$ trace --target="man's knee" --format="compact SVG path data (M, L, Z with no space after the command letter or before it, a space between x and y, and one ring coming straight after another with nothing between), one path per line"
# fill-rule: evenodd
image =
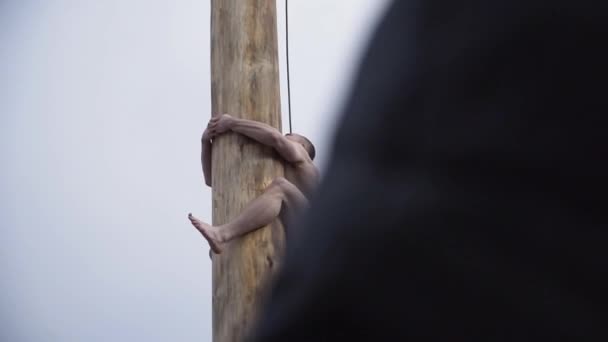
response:
M278 177L274 179L273 180L270 185L270 186L277 187L283 187L287 184L291 184L290 183L286 178L282 177Z
M273 191L279 192L282 194L288 193L294 185L286 179L283 177L278 177L273 180L269 186L269 189Z

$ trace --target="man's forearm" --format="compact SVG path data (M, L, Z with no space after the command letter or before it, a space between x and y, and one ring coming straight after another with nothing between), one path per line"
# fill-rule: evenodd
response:
M265 145L273 147L276 145L278 139L282 137L282 134L276 129L266 124L250 120L242 119L235 118L230 129L235 132L239 133L257 141Z
M211 142L208 140L202 142L201 158L202 166L205 182L208 186L212 187L212 170L211 153L212 149Z

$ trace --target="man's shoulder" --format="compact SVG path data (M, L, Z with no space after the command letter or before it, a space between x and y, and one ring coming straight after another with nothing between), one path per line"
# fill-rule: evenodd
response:
M296 142L286 139L287 142L294 148L297 153L298 158L291 162L289 163L295 166L307 165L312 163L312 160L311 160L309 155L305 148L300 144Z
M287 163L286 167L290 169L293 173L299 176L302 175L306 176L315 175L319 175L320 173L314 162L308 158L297 162L291 163Z

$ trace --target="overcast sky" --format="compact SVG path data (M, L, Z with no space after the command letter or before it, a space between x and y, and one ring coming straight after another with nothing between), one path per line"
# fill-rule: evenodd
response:
M210 190L203 185L200 163L200 134L210 115L209 0L0 0L0 317L0 341L61 341L211 341L211 264L206 243L189 224L185 216L190 211L210 221ZM387 1L376 0L291 0L289 4L293 129L309 137L317 146L320 167L324 167L329 153L332 131L360 53ZM284 125L287 129L284 45L284 2L277 0Z

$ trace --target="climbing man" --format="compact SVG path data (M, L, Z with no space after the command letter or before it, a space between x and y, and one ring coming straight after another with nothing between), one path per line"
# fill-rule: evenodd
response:
M296 134L289 134L283 135L276 129L266 124L249 120L236 118L226 114L212 117L202 137L202 153L201 158L204 177L207 185L211 187L211 147L213 139L218 135L231 131L244 135L262 144L273 148L284 161L285 169L285 178L281 177L274 179L260 196L250 202L236 218L222 225L213 226L197 219L190 213L188 217L192 224L204 237L208 242L213 252L218 254L222 252L223 244L245 234L270 224L274 219L279 218L287 226L293 218L308 206L308 198L319 182L319 171L312 162L315 156L315 149L313 145L306 137Z

